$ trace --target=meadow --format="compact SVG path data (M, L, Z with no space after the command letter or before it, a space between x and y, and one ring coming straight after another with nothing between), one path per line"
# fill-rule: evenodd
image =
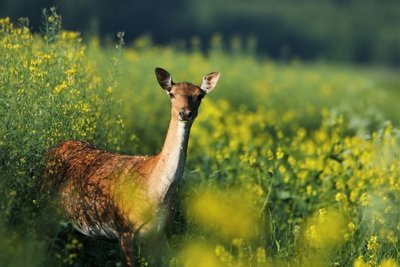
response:
M113 152L135 154L155 154L161 149L170 115L169 101L156 82L153 69L158 66L168 69L175 81L201 81L202 76L212 71L222 72L218 86L203 102L192 130L189 142L188 160L179 189L180 203L174 223L168 226L162 257L165 266L371 266L392 267L400 265L400 105L400 83L395 70L348 66L334 66L323 62L305 63L298 60L282 63L248 54L244 44L233 40L230 49L223 49L220 35L213 36L207 55L195 47L200 41L193 37L192 51L182 51L175 46L155 46L145 36L125 45L121 36L115 45L103 45L95 38L83 41L78 33L62 30L60 16L49 10L41 34L33 34L24 19L15 24L5 17L0 22L0 266L121 266L121 256L117 242L89 239L77 233L62 218L58 209L49 203L49 197L38 194L45 152L63 139L78 139L87 141ZM141 266L151 266L155 256L142 243L139 249Z

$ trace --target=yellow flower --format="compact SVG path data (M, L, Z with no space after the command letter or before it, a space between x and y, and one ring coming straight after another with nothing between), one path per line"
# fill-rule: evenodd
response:
M349 229L352 231L354 231L356 228L355 224L353 222L349 222L347 226L348 226L348 230Z
M369 240L367 245L367 249L371 251L376 251L376 250L378 247L379 243L377 242L377 238L379 238L375 235L372 235Z
M53 91L54 94L58 94L62 91L65 90L68 86L66 82L65 81L55 87Z
M77 70L73 68L71 68L66 71L67 76L73 76L77 74Z
M384 259L379 265L379 267L399 267L399 266L394 259Z
M284 157L284 153L281 148L278 148L277 153L276 151L276 155L277 159L282 159Z
M306 190L306 192L308 196L312 196L316 195L316 193L311 185L307 185Z
M353 267L371 267L371 265L367 263L363 260L362 256L358 257L353 263Z
M337 202L340 202L346 199L346 197L342 192L341 194L340 192L336 194L335 199Z
M368 193L363 193L360 197L360 199L359 200L362 206L365 206L369 204L369 197Z

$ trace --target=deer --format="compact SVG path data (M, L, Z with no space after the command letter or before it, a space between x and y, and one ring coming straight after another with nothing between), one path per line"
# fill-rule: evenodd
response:
M158 83L170 98L171 108L171 116L165 140L161 150L158 154L151 156L127 155L111 153L96 147L86 142L75 140L64 140L50 150L46 157L42 192L50 194L55 192L58 196L58 202L65 216L79 232L87 236L95 238L99 237L118 240L126 266L135 266L134 248L137 238L153 233L161 233L173 203L170 189L179 182L183 174L186 161L189 136L192 125L198 114L199 107L203 98L215 88L220 76L220 72L212 72L205 76L199 86L188 82L174 83L169 72L157 66L155 72Z

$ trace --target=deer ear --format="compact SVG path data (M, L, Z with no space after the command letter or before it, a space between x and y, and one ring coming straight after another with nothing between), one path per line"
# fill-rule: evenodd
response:
M212 91L215 87L217 83L220 76L220 73L218 72L213 72L211 73L210 73L204 77L202 83L200 87L205 93L208 93Z
M160 86L165 90L168 92L171 90L173 83L171 75L165 70L161 68L157 67L155 70L156 77Z

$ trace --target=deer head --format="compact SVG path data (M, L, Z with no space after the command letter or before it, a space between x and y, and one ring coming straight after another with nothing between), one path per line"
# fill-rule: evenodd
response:
M155 72L158 82L162 88L169 96L171 100L171 113L174 118L180 121L185 122L191 122L197 117L198 111L202 98L208 93L212 91L215 87L220 76L220 72L212 72L205 76L199 86L186 82L178 83L174 83L170 74L165 70L161 68L156 68Z

